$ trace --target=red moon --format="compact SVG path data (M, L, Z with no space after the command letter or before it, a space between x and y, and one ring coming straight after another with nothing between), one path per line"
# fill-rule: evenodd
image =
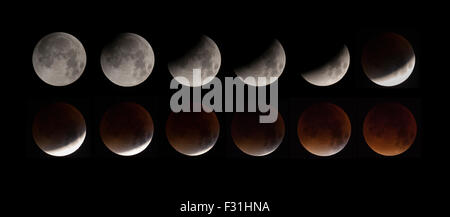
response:
M285 133L285 128L284 121L281 115L278 112L278 119L273 123L260 123L259 120L260 113L254 112L239 112L235 113L231 126L231 132L232 138L237 147L243 152L249 155L254 156L262 156L267 155L271 153L276 150L281 143L284 137Z
M214 112L207 113L207 112L202 111L200 112L187 112L171 113L168 118L166 125L166 134L169 142L174 149L180 153L190 156L196 156L201 155L209 151L214 145L218 139L220 127L219 126L219 122Z
M311 106L305 110L299 118L297 131L300 142L306 150L315 155L322 156L331 156L341 151L345 147L349 140L351 133L351 125L348 115L339 107L330 103L320 103Z
M74 153L82 144L86 135L86 126L84 116L73 106L66 103L55 103L41 109L35 117L32 127L33 138L40 149L46 153L53 156L64 156Z
M126 156L136 155L146 149L150 143L153 136L154 129L152 117L151 116L144 107L135 103L128 102L115 105L107 110L102 119L100 125L100 135L103 142L109 150L119 155Z
M417 127L415 119L412 113L403 105L396 103L386 103L377 105L371 109L364 119L363 130L364 137L367 143L372 150L381 155L388 156L393 156L398 155L408 150L415 140L417 132Z

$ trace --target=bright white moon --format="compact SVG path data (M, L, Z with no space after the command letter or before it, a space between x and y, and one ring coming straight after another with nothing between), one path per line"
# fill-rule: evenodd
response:
M58 86L66 86L76 81L82 74L86 65L86 55L85 50L80 41L73 36L69 34L61 32L57 32L44 36L37 44L33 52L32 61L34 69L39 78L49 85Z

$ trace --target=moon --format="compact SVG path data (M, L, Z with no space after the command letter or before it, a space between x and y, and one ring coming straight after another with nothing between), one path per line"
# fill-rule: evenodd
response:
M273 123L259 123L259 113L255 112L240 112L235 114L231 126L231 135L234 142L239 149L243 152L249 155L254 156L263 156L267 155L271 153L277 149L281 143L284 137L285 133L285 128L284 121L281 115L278 112L278 119Z
M350 63L350 57L349 50L345 44L340 51L330 60L324 65L310 71L301 74L304 79L310 83L317 86L329 86L334 84L341 80L345 75L349 67Z
M311 153L318 156L331 156L341 151L345 147L349 140L351 133L351 124L349 118L345 112L345 111L336 105L329 103L318 103L307 108L301 115L298 122L298 126L297 130L299 139L304 148Z
M69 155L79 149L85 139L86 133L86 126L84 116L73 106L66 103L54 103L42 108L35 117L32 127L32 134L35 142L41 150L50 155L60 157Z
M200 112L187 112L171 113L168 118L166 125L166 135L171 146L177 151L182 154L190 156L196 156L201 155L209 151L213 147L217 140L219 135L219 122L214 112L208 113L202 111Z
M362 58L362 63L363 69L368 78L375 83L381 86L386 86L388 87L398 85L407 80L413 71L415 64L415 54L413 49L409 42L403 36L393 33L385 33L368 42L363 49Z
M126 87L130 87L138 85L145 81L148 78L152 71L155 63L155 58L153 50L150 44L142 37L136 34L130 33L123 33L118 36L102 50L101 57L101 66L105 75L110 81L119 86Z
M169 71L174 78L180 83L186 86L196 87L201 86L210 82L217 74L219 70L221 63L221 56L219 48L213 40L206 36L202 35L196 45L187 51L180 57L176 59L169 62L168 67ZM193 78L193 69L201 69L201 80Z
M285 52L283 47L279 41L275 39L263 53L252 61L251 62L239 67L236 67L235 72L238 77L244 82L249 85L256 86L265 86L270 84L276 81L281 75L284 69L286 62L286 57ZM259 77L266 78L265 82L258 82Z
M399 155L409 149L415 140L417 132L417 125L413 114L403 105L396 103L386 103L377 105L371 109L365 118L363 126L363 133L365 140L371 149L380 155L391 156Z
M127 102L120 103L108 109L102 118L100 125L100 135L103 142L109 150L119 155L126 156L130 156L135 155L145 150L152 140L154 129L153 121L151 116L144 107L135 103Z
M46 83L53 86L66 86L76 81L82 74L86 65L86 53L84 47L78 39L69 34L61 32L56 32L44 36L37 44L34 49L32 57L32 61L34 69L39 78Z

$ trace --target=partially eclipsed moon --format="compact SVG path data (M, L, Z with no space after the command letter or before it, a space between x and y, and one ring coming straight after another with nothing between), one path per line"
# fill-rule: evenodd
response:
M168 65L169 71L174 78L180 83L186 86L197 87L209 83L217 74L219 70L221 63L221 55L218 47L214 41L207 36L203 35L195 46L189 50L185 52L183 56L175 60L171 61ZM199 78L201 79L196 79L193 75L194 68L201 71Z
M40 149L46 153L53 156L64 156L74 153L82 144L86 135L86 124L83 116L74 106L64 103L54 103L40 110L36 116L33 123L32 130L33 138Z
M234 142L239 149L243 152L249 155L254 156L263 156L267 155L271 153L277 149L281 143L283 139L285 134L285 130L284 121L281 115L278 112L278 117L276 121L272 123L259 123L259 113L253 112L239 112L235 113L231 126L231 135Z
M48 84L55 86L66 86L76 81L82 74L86 65L86 55L85 50L80 41L73 36L69 34L61 32L56 32L45 36L38 42L33 52L32 60L34 69L39 78Z
M142 37L136 34L130 33L123 33L118 36L102 50L101 59L101 66L105 75L110 81L119 86L128 87L135 86L143 82L148 78L152 71L155 63L155 58L153 50L149 43Z
M286 62L286 57L285 52L282 45L278 40L274 40L270 45L265 52L251 62L243 66L237 67L235 70L236 75L245 83L254 86L265 86L270 84L276 81L280 77L283 72ZM266 79L261 82L257 82L259 77Z
M348 49L346 45L344 45L338 54L334 57L328 62L322 66L308 72L302 73L302 77L307 81L312 84L318 86L327 86L332 85L336 83L342 79L346 73L349 67L350 63L350 55Z
M412 113L403 105L396 103L386 103L377 105L371 109L365 118L363 126L363 134L367 143L372 150L379 154L387 156L393 156L401 154L410 148L416 137L417 131L417 127L415 119Z
M153 136L154 127L152 118L145 108L135 103L128 103L121 103L114 106L107 110L102 119L100 125L100 135L104 144L105 144L107 148L118 155L127 156L135 155L145 150L150 143Z
M314 155L323 156L331 156L341 151L346 145L349 140L351 132L351 123L346 113L339 107L330 103L320 103L311 106L304 111L300 117L298 123L298 128L297 130L299 139L304 148Z
M200 112L186 112L172 113L170 114L166 124L166 134L169 142L174 149L180 153L190 156L196 156L201 155L209 151L214 145L218 139L220 127L219 122L214 112L208 113L202 111Z
M413 71L415 64L415 54L413 49L409 42L403 37L394 33L385 33L368 42L364 48L362 55L362 65L365 73L371 81L381 86L394 86L402 83L407 80Z

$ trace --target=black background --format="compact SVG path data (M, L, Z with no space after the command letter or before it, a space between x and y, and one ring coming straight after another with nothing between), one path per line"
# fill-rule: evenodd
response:
M184 215L178 211L180 203L188 200L202 202L243 201L269 201L272 211L263 215L306 215L311 212L319 214L359 214L395 212L399 213L415 211L423 206L419 197L424 191L421 180L424 175L424 162L427 157L425 130L424 93L427 87L424 78L425 59L422 27L428 22L417 12L421 7L417 5L402 6L380 2L374 3L333 5L326 2L315 5L310 3L238 2L231 3L212 2L183 3L177 2L132 2L84 3L72 5L63 2L41 3L33 5L22 30L26 36L25 57L22 62L26 70L23 74L28 78L26 100L28 108L24 136L25 148L22 186L25 203L33 207L32 212L44 214L54 212L54 207L66 212L115 213L170 216ZM279 80L280 111L285 121L286 135L278 150L266 157L255 158L244 155L233 144L229 131L232 114L216 113L222 126L219 139L213 149L199 157L185 157L172 149L166 139L164 129L169 109L169 99L173 92L168 88L171 77L166 65L180 41L197 34L205 34L216 42L222 54L222 63L218 76L222 81L224 77L233 76L232 65L244 60L269 40L277 38L285 49L287 58L285 70ZM85 117L88 131L85 141L78 151L66 158L54 158L46 155L36 147L31 136L32 119L41 106L54 101L68 102L78 108ZM134 101L144 106L151 114L155 124L155 134L149 147L137 156L124 158L110 153L101 142L98 132L98 125L102 115L110 105L123 101ZM369 109L380 102L399 102L408 107L414 115L418 124L418 133L414 145L402 155L390 158L379 156L369 149L362 136L362 121ZM343 151L329 158L321 158L311 155L300 145L296 133L298 117L309 104L326 101L338 104L349 115L352 125L352 134L349 143ZM372 83L363 73L360 62L361 50L365 42L375 35L387 31L399 33L409 40L416 54L416 65L413 73L407 81L393 88L383 88ZM35 74L31 62L32 49L44 35L57 31L66 32L81 40L87 54L86 70L76 82L65 87L53 87L42 82ZM135 33L145 38L153 47L156 62L152 73L146 81L136 87L126 88L116 86L103 75L100 65L101 48L113 37L122 32ZM329 87L315 87L306 82L298 72L318 65L343 43L348 46L351 57L350 69L341 81ZM226 213L231 216L245 216L262 215L256 213Z

